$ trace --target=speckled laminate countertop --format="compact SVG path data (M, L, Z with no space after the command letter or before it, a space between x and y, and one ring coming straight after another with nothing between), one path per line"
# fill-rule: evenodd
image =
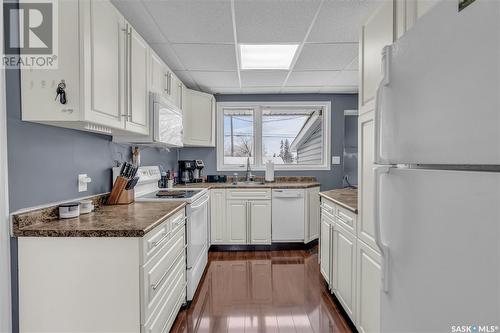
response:
M275 182L266 182L263 184L244 184L240 183L244 180L241 176L238 184L234 184L230 181L232 177L228 177L228 182L224 183L207 183L205 182L201 183L179 184L174 187L179 188L206 188L210 189L215 188L264 188L291 189L299 189L306 188L317 187L321 185L316 179L315 177L293 176L280 176L275 178ZM263 182L264 178L259 176L254 179L258 182Z
M168 218L185 207L186 203L179 201L170 201L166 202L138 202L127 205L104 205L99 207L93 212L70 219L59 219L57 215L57 208L52 207L18 214L12 216L12 235L16 237L141 237Z
M324 197L349 210L357 214L358 213L357 196L357 189L335 189L328 191L320 192L320 196Z

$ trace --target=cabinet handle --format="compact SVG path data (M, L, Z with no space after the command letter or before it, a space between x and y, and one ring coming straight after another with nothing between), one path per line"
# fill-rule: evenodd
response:
M165 73L164 76L165 79L164 84L164 91L168 94L169 94L168 89L168 73Z
M248 217L249 239L249 243L253 242L252 241L252 234L251 236L252 228L252 215L251 206L251 202L248 202L248 208L249 206L248 213L249 217Z
M163 236L157 241L153 242L152 247L153 248L154 248L163 242L171 233L172 232L165 232Z
M169 266L167 270L165 271L157 282L151 285L151 287L154 291L155 290L160 286L162 282L171 270L175 264L177 264L178 259L184 254L184 251L181 251L176 257L174 261Z
M381 232L380 205L380 179L381 175L389 173L390 167L388 166L380 166L374 168L374 195L375 199L373 211L374 216L373 217L374 225L375 241L380 250L382 254L382 283L383 291L387 293L389 289L389 247L382 241Z
M132 65L132 58L131 60L132 54L132 27L129 27L128 30L128 46L129 44L128 51L128 55L129 53L128 60L128 80L127 84L128 94L127 92L128 102L127 109L128 119L132 120L132 113L131 109L132 103L132 93L131 95L132 86L131 81L132 83L132 77L131 73Z

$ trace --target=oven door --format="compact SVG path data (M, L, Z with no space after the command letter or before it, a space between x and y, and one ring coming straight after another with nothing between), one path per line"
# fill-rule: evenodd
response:
M153 126L154 130L154 141L170 147L183 147L183 125L182 112L174 105L160 96L156 95L154 98L153 108L154 118L154 122Z
M188 301L192 299L205 268L208 261L208 231L209 195L207 193L188 206L188 220L186 225L187 231L187 276L188 280L187 293L187 297Z

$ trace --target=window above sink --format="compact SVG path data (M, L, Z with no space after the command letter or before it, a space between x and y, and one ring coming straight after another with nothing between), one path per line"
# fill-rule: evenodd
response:
M249 158L252 170L264 170L267 161L274 162L276 170L330 170L330 116L331 102L219 102L217 109L217 171L238 171L246 169L247 158Z

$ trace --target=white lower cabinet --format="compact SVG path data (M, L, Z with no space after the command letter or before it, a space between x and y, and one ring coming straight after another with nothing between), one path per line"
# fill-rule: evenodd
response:
M211 209L211 219L210 223L211 237L211 244L271 244L271 196L270 189L249 190L247 189L213 189L210 191Z
M381 274L381 255L363 242L359 238L357 242L356 261L357 270L356 285L356 325L359 332L363 333L380 331L380 300Z
M306 209L305 224L305 233L304 242L307 243L313 240L318 239L319 235L320 221L320 210L319 187L314 187L306 190L306 201L305 205Z
M228 237L227 242L235 244L247 244L247 232L248 208L247 201L243 200L227 200L227 207L226 222L228 229Z
M247 222L249 229L249 238L250 244L271 244L271 218L272 214L271 209L271 200L253 200L248 202L249 216Z
M19 295L19 332L144 332L153 333L168 332L173 324L179 310L186 299L185 213L182 209L142 237L19 237L18 242Z
M331 288L331 257L333 244L332 243L332 230L334 223L330 218L325 215L321 215L320 230L319 250L320 260L320 271L324 278Z
M226 218L226 193L225 189L211 189L210 192L210 230L211 244L222 244L226 241L227 237Z
M344 309L353 321L355 321L355 287L356 267L355 263L356 259L356 237L336 223L333 230L333 259L332 276L334 276L335 285L334 292Z
M357 215L327 199L321 197L320 250L320 270L331 291L335 295L350 318L360 332L380 332L380 298L381 276L381 257L380 253L361 239L360 232L356 233L359 221Z

